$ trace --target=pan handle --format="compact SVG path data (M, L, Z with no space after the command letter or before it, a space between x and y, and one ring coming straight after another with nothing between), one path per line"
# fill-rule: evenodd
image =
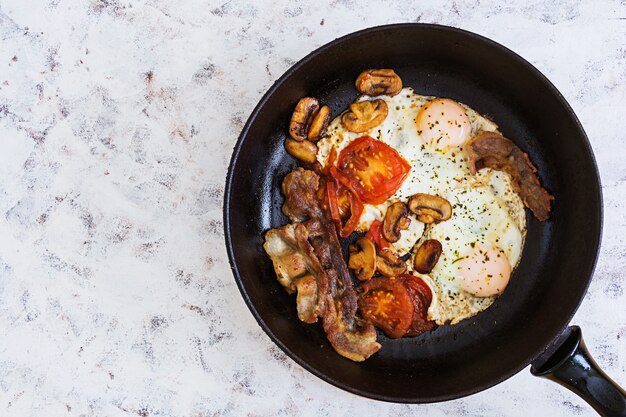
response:
M600 368L590 354L585 345L580 327L576 326L570 326L531 364L531 373L536 376L544 377L562 385L577 394L592 406L602 416L626 417L626 392L605 373Z

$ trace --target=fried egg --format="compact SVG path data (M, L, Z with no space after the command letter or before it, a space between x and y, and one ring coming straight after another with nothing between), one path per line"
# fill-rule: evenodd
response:
M523 204L516 193L504 193L501 189L510 189L510 179L498 172L490 171L474 181L462 184L443 195L453 206L453 214L449 220L428 226L423 235L422 240L435 239L442 243L442 252L439 260L429 275L433 284L431 288L436 295L437 300L431 304L428 312L429 318L442 325L448 322L453 324L472 316L489 307L506 286L512 271L519 263L525 235L525 216Z
M350 132L341 124L341 115L332 121L325 136L318 141L318 161L325 167L333 148L338 153L356 138L367 135L379 140L394 148L411 166L409 174L395 194L382 204L376 205L366 204L357 228L359 232L366 232L374 220L383 219L388 206L397 201L405 202L416 193L437 195L448 200L453 206L452 219L436 224L425 225L412 216L410 228L402 231L400 240L392 244L401 256L409 253L426 239L436 239L442 243L442 254L434 269L424 279L433 292L433 300L428 311L428 318L440 324L448 323L455 324L486 309L504 289L521 256L526 230L524 204L512 188L508 174L487 169L481 170L477 176L470 173L467 154L462 146L480 131L497 131L497 125L467 106L451 99L420 95L407 87L395 96L378 96L388 105L388 115L382 123L366 132L358 133ZM362 95L357 101L372 99Z

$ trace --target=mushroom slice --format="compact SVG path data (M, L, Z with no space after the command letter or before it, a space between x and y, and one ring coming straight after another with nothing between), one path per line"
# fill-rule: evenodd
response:
M402 88L402 81L399 76L395 73L393 69L370 69L362 72L358 77L355 84L358 91L363 94L371 96L386 95L393 96L399 93Z
M393 277L398 276L406 272L406 264L396 252L390 249L378 251L376 259L376 270L385 276L389 277Z
M385 239L390 242L396 242L401 238L400 234L401 230L407 230L410 224L410 218L408 215L408 210L405 204L401 202L397 202L388 207L383 223L382 233Z
M291 138L287 138L284 145L286 150L289 154L297 159L307 163L312 163L316 161L318 148L315 144L309 141L298 141Z
M361 237L354 244L349 247L350 255L348 263L349 268L354 270L356 276L359 280L364 281L371 279L376 270L376 250L373 242L369 239Z
M289 127L289 133L292 138L297 141L303 141L307 139L309 127L320 109L319 101L315 98L311 97L305 97L300 99L296 106L292 115Z
M315 142L319 140L325 133L327 129L331 119L331 112L329 106L323 105L319 110L314 116L309 127L307 135L308 140Z
M433 195L418 193L411 197L408 202L408 209L412 212L417 215L418 220L426 224L437 223L447 220L452 216L452 206L447 200L441 197Z
M442 245L438 240L430 239L423 242L416 252L414 259L414 270L422 274L426 274L430 273L437 263L442 251Z
M377 100L372 100L356 102L349 105L349 110L343 114L341 120L344 126L351 132L360 133L364 132L382 123L388 115L388 107L385 101L381 99L375 99Z

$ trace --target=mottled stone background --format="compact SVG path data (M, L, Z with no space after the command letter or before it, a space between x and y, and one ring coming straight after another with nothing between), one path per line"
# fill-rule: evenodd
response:
M601 366L626 386L626 146L626 1L509 0L439 1L343 1L81 0L0 0L0 415L5 416L408 416L476 416L480 415L543 416L594 415L589 407L572 394L547 381L531 377L527 370L494 388L462 400L433 405L394 405L361 398L332 387L302 369L276 348L253 319L236 288L226 259L221 218L223 185L230 154L244 121L266 89L292 64L317 47L341 35L370 26L395 22L432 22L460 27L488 36L524 56L552 80L572 105L589 134L601 170L606 210L602 251L594 280L574 321L583 327L587 343Z

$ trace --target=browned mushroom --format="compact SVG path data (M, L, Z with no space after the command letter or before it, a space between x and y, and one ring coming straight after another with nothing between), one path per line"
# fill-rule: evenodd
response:
M323 105L319 110L314 116L309 127L307 136L308 140L315 142L319 140L325 133L327 129L331 119L331 112L329 106Z
M354 244L349 247L350 255L348 264L349 268L354 270L356 276L359 280L364 281L371 279L376 270L376 249L373 242L369 239L361 237Z
M300 99L296 106L292 115L289 127L289 133L292 138L297 141L303 141L307 139L308 135L309 127L320 109L319 101L315 98L311 97L305 97Z
M376 270L385 276L389 277L393 277L398 276L406 272L406 264L396 252L390 249L378 251L376 259Z
M423 242L416 252L414 259L414 269L418 272L424 274L430 273L437 263L442 251L442 245L438 240L430 239Z
M385 101L380 99L369 101L362 101L349 104L349 110L343 114L341 120L344 126L350 131L357 133L362 133L378 125L384 121L388 113L388 107Z
M410 224L410 218L408 215L408 210L405 204L401 202L397 202L388 207L383 223L382 232L385 239L390 242L396 242L401 238L400 234L401 230L407 230Z
M315 144L309 141L298 141L291 138L287 138L284 145L287 152L295 158L307 163L312 163L316 161L316 157L318 148Z
M359 92L370 96L387 95L393 96L399 93L402 88L402 81L399 76L395 73L393 69L369 69L361 73L356 80L356 87Z
M433 195L418 193L411 197L408 202L408 209L412 212L417 215L418 220L424 223L438 223L446 220L450 218L452 214L452 207L448 201L441 197Z

